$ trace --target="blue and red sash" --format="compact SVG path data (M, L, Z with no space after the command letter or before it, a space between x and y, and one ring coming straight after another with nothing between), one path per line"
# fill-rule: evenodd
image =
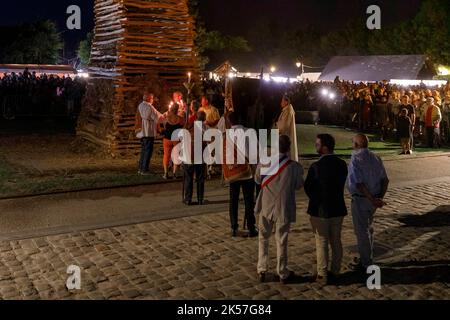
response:
M261 177L262 179L261 187L264 188L278 176L287 168L292 161L290 159L287 155L285 155L280 159L279 163L274 164L267 170L271 173L275 171L278 167L278 171L276 173L269 175L265 175Z

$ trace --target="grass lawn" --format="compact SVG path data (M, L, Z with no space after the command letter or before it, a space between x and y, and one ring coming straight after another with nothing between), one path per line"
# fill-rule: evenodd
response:
M302 157L306 158L315 157L317 156L315 148L315 142L317 134L328 133L334 136L336 140L336 153L343 157L347 157L351 156L352 150L352 139L357 132L343 129L339 127L331 126L298 125L297 132L299 144L299 151ZM375 135L369 135L370 141L370 149L381 156L397 156L401 150L400 144L393 141L389 141L381 142L379 138ZM414 150L420 154L428 152L450 152L450 149L444 149L436 150L438 149L421 148L419 147Z
M144 176L139 176L134 172L125 172L109 171L85 174L87 173L64 175L57 175L53 174L38 176L32 176L17 172L12 168L10 164L0 158L0 198L24 195L28 195L66 191L73 191L86 189L133 185L146 184L162 181L160 175Z
M132 185L147 184L162 181L161 174L143 177L136 174L135 164L114 169L91 168L87 162L80 165L81 171L73 170L69 172L58 170L51 172L28 172L26 168L14 165L0 156L0 198L15 196L88 189ZM316 158L315 143L317 134L324 133L330 133L336 138L337 144L336 153L345 158L351 157L351 140L355 133L341 128L330 126L298 125L298 132L299 150L303 158ZM371 136L370 148L381 156L395 156L399 158L400 144L393 142L380 142L377 137ZM431 151L435 153L442 152L450 152L449 149L434 150L417 148L414 156ZM161 159L153 159L152 163L161 163ZM46 157L48 150L41 155ZM48 149L53 150L54 146Z

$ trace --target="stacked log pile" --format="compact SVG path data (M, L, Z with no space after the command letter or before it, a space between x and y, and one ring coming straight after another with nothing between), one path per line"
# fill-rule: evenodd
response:
M129 156L139 153L139 141L135 138L134 123L137 107L142 100L142 91L147 90L154 92L159 101L158 109L162 112L166 111L172 91L182 89L188 73L192 72L194 81L199 73L194 44L195 36L194 22L188 11L187 0L95 0L95 35L91 53L91 63L89 69L90 79L77 130L78 135L98 145L105 147L112 156Z

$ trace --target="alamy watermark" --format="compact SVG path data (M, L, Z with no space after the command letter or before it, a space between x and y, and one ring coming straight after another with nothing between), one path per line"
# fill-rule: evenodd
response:
M66 12L69 15L66 21L66 25L69 30L81 30L81 8L77 5L71 5L67 7ZM366 12L369 16L366 22L366 25L369 30L381 30L381 8L377 5L371 5L367 8Z
M70 275L67 279L66 284L67 289L71 291L72 290L81 290L81 268L78 266L74 265L70 265L67 269L66 273Z
M377 5L372 5L367 8L366 14L370 15L368 19L367 20L366 25L369 30L380 30L381 28L381 8Z
M367 267L367 274L371 274L367 280L366 284L368 289L371 290L381 290L381 268L378 266L374 265Z
M225 134L216 129L210 129L204 130L202 122L197 121L194 124L193 136L189 130L182 129L175 131L172 136L172 141L180 141L179 145L172 150L172 161L176 164L196 164L219 165L241 165L245 164L256 165L261 164L261 175L273 175L277 173L279 169L280 158L279 147L280 130L268 130L264 129L257 131L253 129L228 129Z
M72 5L67 8L66 13L71 16L69 16L66 21L66 25L69 30L81 30L81 8L76 5Z

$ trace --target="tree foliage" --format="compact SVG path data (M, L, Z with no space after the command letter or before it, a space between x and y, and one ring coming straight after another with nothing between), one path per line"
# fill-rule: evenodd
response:
M208 55L212 54L215 52L226 52L230 53L239 52L246 52L251 51L248 41L243 37L226 35L216 30L207 30L201 18L200 13L198 8L199 0L189 0L188 2L191 16L195 19L196 29L197 34L196 41L196 46L200 67L203 69L209 61Z
M0 48L0 58L3 63L33 64L57 64L60 60L60 51L63 47L60 35L54 22L47 20L34 23L23 24L8 30L9 34L2 36L2 42ZM11 39L11 35L15 36Z
M82 64L84 65L88 65L90 61L91 51L94 34L95 33L91 32L87 34L86 39L81 41L77 52L78 56L80 59Z
M301 59L304 63L317 66L325 64L332 56L345 55L426 54L436 63L450 65L450 0L424 0L418 13L411 21L400 21L392 25L383 25L381 30L370 30L366 28L366 21L361 19L349 22L340 29L326 33L321 32L312 27L301 29L293 27L287 28L281 28L276 21L269 21L266 17L255 23L250 33L250 44L254 50L260 54L266 64L288 64L291 68L294 60Z

